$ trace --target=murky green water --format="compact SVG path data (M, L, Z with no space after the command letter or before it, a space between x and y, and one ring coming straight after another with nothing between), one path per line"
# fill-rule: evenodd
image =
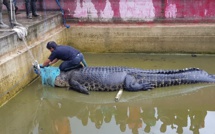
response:
M215 128L215 85L211 84L202 84L175 86L171 87L153 89L152 91L134 92L123 92L122 96L119 102L113 102L117 92L91 92L89 96L65 89L42 86L40 78L29 85L19 94L0 109L0 133L3 134L64 134L119 134L143 134L148 133L152 134L165 133L171 134L175 133L192 134L215 134ZM198 55L196 58L189 55L158 55L136 54L85 54L85 58L90 66L123 66L136 67L146 69L180 69L188 67L198 67L205 70L209 73L215 73L215 55Z

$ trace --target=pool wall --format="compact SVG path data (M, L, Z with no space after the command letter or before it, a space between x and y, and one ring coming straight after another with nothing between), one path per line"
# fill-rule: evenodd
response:
M213 0L59 0L60 5L64 11L66 18L74 21L91 22L129 22L127 23L136 22L174 22L172 23L179 22L210 22L215 22L215 1ZM56 10L60 11L60 9L56 2L57 1L51 0L37 0L37 8L43 11L52 10ZM25 2L22 0L17 0L16 3L20 10L25 10Z
M144 53L191 53L215 53L215 24L184 24L180 23L170 24L142 24L141 25L135 24L71 24L71 30L67 32L70 36L68 39L68 43L81 50L85 52L130 52L135 53L139 52Z

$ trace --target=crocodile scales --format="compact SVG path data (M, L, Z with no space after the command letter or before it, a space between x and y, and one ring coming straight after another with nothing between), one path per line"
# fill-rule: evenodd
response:
M145 70L136 68L122 67L86 67L72 70L67 72L61 72L59 76L57 76L55 81L55 85L59 87L68 87L68 86L72 89L82 93L89 94L89 91L117 91L121 89L128 91L136 91L149 90L158 87L163 87L183 84L204 83L215 83L215 76L207 73L206 71L196 68L189 68L177 70Z

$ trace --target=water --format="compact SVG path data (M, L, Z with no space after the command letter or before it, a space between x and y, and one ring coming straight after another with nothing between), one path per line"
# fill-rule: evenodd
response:
M72 91L61 88L54 88L46 86L42 86L39 78L37 80L26 86L24 90L11 100L7 104L0 108L0 133L5 134L71 134L81 134L85 133L92 134L143 134L147 133L154 134L164 133L171 134L177 133L190 134L215 134L215 107L214 103L215 89L215 84L202 84L175 86L171 87L153 89L152 91L134 92L126 92L124 91L118 103L114 101L117 92L90 92L90 95L85 95ZM125 66L142 68L147 69L180 69L188 67L198 67L205 70L209 73L215 74L214 63L215 59L215 55L197 55L197 57L193 57L189 55L160 55L138 54L94 54L86 53L85 55L88 65L93 66Z

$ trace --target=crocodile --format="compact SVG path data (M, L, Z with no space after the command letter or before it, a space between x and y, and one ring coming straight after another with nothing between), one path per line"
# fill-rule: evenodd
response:
M197 68L188 68L176 70L146 70L137 68L121 67L111 67L108 66L104 67L86 67L74 69L66 72L61 71L59 75L55 77L54 85L57 87L70 87L68 88L85 94L89 94L89 91L117 91L121 89L128 91L144 91L154 89L152 88L171 86L184 84L205 83L215 83L215 75L209 74L205 71L201 69Z

